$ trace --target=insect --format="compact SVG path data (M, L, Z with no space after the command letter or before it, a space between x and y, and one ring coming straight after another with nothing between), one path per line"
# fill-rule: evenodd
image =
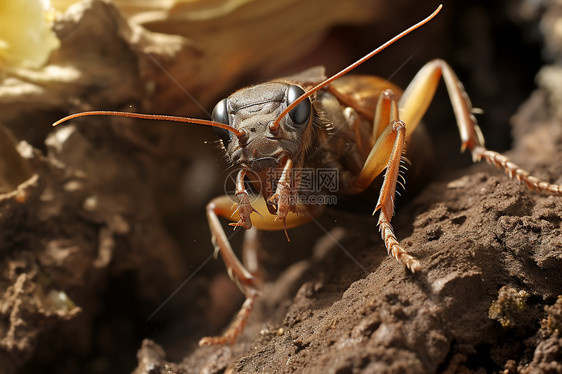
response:
M106 111L82 112L60 119L54 126L77 117L96 115L111 115L138 118L168 120L213 126L231 163L239 167L234 195L214 198L207 206L206 212L216 254L221 254L230 275L247 298L234 320L222 336L201 338L200 345L232 343L241 333L260 291L261 280L257 253L256 230L283 230L305 224L321 213L322 205L304 202L311 193L304 188L303 170L338 170L338 194L357 194L369 187L377 176L384 174L384 179L373 214L378 213L377 225L389 254L413 272L422 270L419 261L403 249L393 231L391 221L394 211L394 197L397 185L405 182L400 170L405 149L428 107L442 77L448 90L460 134L463 150L469 150L474 161L485 160L506 171L509 177L523 183L533 190L562 195L562 187L538 180L500 154L486 149L466 92L450 66L442 60L431 61L422 68L404 91L383 79L369 76L345 76L349 72L399 39L433 19L440 10L441 5L431 15L393 38L358 61L327 79L320 68L310 69L298 75L271 81L239 90L217 103L212 114L212 121L190 118ZM219 216L231 220L231 226L246 228L242 262L237 258L219 221ZM247 180L258 189L262 198L252 202L245 184Z

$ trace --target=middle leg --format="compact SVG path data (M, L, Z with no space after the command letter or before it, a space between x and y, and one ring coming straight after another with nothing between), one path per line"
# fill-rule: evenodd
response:
M400 163L405 150L406 132L406 125L400 120L396 95L390 90L385 90L379 98L373 126L373 138L376 139L360 173L349 181L348 189L353 192L360 192L367 188L380 173L386 168L383 184L380 191L378 200L373 214L379 212L378 224L381 235L389 254L413 272L421 270L421 266L417 260L403 249L399 244L390 222L394 212L394 198L398 181L401 176L400 171Z

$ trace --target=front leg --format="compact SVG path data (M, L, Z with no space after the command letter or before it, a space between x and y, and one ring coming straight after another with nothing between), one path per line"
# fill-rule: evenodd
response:
M247 173L246 169L241 169L237 175L236 186L236 190L235 194L237 202L236 201L237 211L239 217L239 221L235 223L228 224L235 227L243 226L245 229L249 229L253 226L250 218L251 213L255 212L259 214L251 205L249 196L244 186L244 179Z
M216 254L220 253L227 268L228 274L246 296L246 300L234 320L222 336L214 337L206 337L200 340L199 345L213 345L229 343L233 343L243 330L261 288L262 280L260 271L256 230L281 230L287 227L297 227L310 221L317 211L309 209L305 206L297 206L298 213L294 212L289 212L284 221L275 220L276 216L270 214L267 210L265 199L258 199L255 203L257 208L265 214L255 217L250 230L246 231L243 250L244 256L244 263L240 262L233 250L219 220L218 216L240 222L245 221L240 215L248 209L240 209L241 205L235 211L232 206L232 195L214 198L207 206L207 217L212 236L212 240Z
M277 219L278 219L284 222L289 212L295 212L294 201L290 201L293 194L291 187L291 175L293 168L293 162L290 158L286 162L281 176L277 183L276 192L268 199L268 203L275 204L277 205Z
M215 255L220 252L226 266L230 278L235 282L247 298L236 317L227 330L222 336L202 338L199 342L199 346L233 343L242 331L252 310L256 299L259 294L259 287L261 281L256 270L252 274L238 259L231 246L218 218L218 215L228 217L231 216L230 198L218 198L211 201L207 206L207 217L212 236L212 240L215 250Z

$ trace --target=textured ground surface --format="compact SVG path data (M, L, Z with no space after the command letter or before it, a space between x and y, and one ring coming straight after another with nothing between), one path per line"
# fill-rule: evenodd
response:
M471 165L468 155L458 156L459 140L445 89L440 89L425 122L434 141L435 160L432 182L418 190L408 183L408 197L400 202L393 224L402 245L420 260L424 272L413 275L387 256L370 213L377 194L331 208L315 223L290 231L291 243L286 242L283 233L264 233L260 236L268 281L243 334L234 346L197 348L200 337L221 333L239 307L243 297L228 278L221 261L208 261L212 250L204 214L205 202L224 191L223 183L228 171L210 142L215 138L207 129L164 126L96 117L53 130L49 124L68 112L90 109L129 109L192 113L193 106L150 61L152 56L162 63L210 108L217 95L227 94L236 79L243 85L269 78L269 71L242 70L239 78L212 79L201 60L222 55L205 52L204 44L184 43L157 35L132 32L113 8L95 0L83 13L57 21L56 28L63 46L51 59L56 66L72 66L82 74L68 82L48 70L28 76L20 71L3 72L0 98L0 372L169 373L406 373L457 372L558 373L562 371L562 198L527 191L490 165ZM534 175L562 185L562 70L558 64L562 43L557 28L562 12L556 4L507 1L490 6L485 2L464 6L450 4L436 22L401 42L360 72L392 76L403 86L426 61L438 57L446 58L461 76L475 104L486 112L479 117L489 148L502 151ZM339 27L329 32L325 42L312 53L276 73L282 75L324 62L331 72L368 50L386 38L429 13L408 0L391 9L381 7L371 26ZM218 34L234 21L228 15L214 26L211 21L189 28L194 35ZM232 75L253 54L242 52L220 72ZM296 27L290 27L285 37L301 40ZM236 235L232 243L239 248L242 235ZM279 23L260 20L262 27ZM221 50L219 41L208 50ZM274 48L269 40L261 48Z

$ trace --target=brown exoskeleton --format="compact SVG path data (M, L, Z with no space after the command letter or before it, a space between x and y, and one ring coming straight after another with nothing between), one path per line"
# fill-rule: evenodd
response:
M83 112L62 119L54 125L76 117L92 115L113 115L153 119L162 119L214 126L231 163L239 167L235 195L215 198L207 206L207 216L216 253L220 252L230 275L247 298L238 314L223 336L202 338L200 345L232 343L242 331L259 293L261 281L254 230L282 230L304 224L321 212L319 204L301 204L299 198L306 195L300 171L315 168L338 170L338 194L356 194L362 192L384 171L384 179L373 214L379 212L377 223L388 253L413 272L421 270L421 264L400 246L391 226L396 188L400 178L400 163L405 147L429 106L441 77L446 84L460 133L462 148L470 151L474 161L485 160L506 171L510 177L526 184L530 189L562 196L562 186L539 181L498 153L486 149L480 131L472 114L471 104L460 82L449 65L441 60L431 61L420 70L404 92L384 79L367 76L342 76L400 38L429 21L440 11L441 5L432 15L395 37L355 63L326 80L321 69L311 69L295 76L276 80L237 91L216 105L210 121L195 119L120 112ZM248 230L244 246L244 262L240 262L234 252L219 221L219 216L233 221L232 226L241 226ZM252 203L244 183L247 178L254 184L263 198ZM236 202L236 210L232 206L233 198Z

